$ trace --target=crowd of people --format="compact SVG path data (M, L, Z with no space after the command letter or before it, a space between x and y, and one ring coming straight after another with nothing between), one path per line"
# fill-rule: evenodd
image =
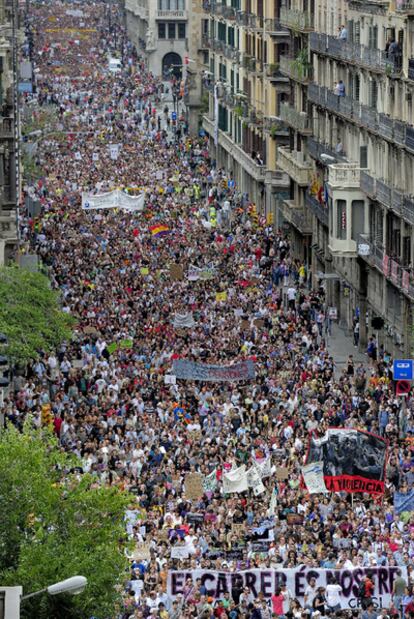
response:
M34 3L29 26L33 34L37 89L25 102L35 117L45 106L55 111L56 131L40 140L36 160L43 177L24 190L41 201L41 217L22 219L23 243L36 250L48 268L53 285L61 290L63 309L78 319L72 340L53 352L42 352L25 377L16 378L14 394L6 402L7 421L20 426L29 412L40 426L42 405L50 403L56 433L62 446L79 457L81 470L102 482L131 491L131 504L125 518L127 534L136 544L125 586L124 607L113 612L117 619L148 617L245 619L296 618L354 615L365 618L414 616L414 516L394 512L394 491L409 492L414 484L414 463L412 451L413 411L409 397L404 411L392 388L390 358L379 351L374 363L355 367L351 357L344 372L339 372L325 345L326 306L323 288L310 288L305 266L291 255L289 238L257 215L248 195L240 194L230 170L217 169L209 153L208 138L189 136L172 122L167 85L146 71L145 62L126 37L117 8L100 3ZM300 479L312 430L322 436L329 427L354 427L387 437L389 444L384 496L337 493L310 495ZM177 359L222 367L249 361L254 363L255 379L214 382L175 378L173 370ZM81 203L81 192L102 193L118 188L135 195L145 192L144 211L115 209L84 210ZM244 465L262 470L260 484L237 493L224 492L224 476ZM384 601L373 594L385 568L395 568ZM343 603L347 574L360 568L350 606ZM119 73L108 70L108 55L123 60ZM264 574L280 574L275 588L267 587ZM331 571L321 587L321 570ZM261 586L253 579L261 572ZM196 494L200 478L204 489ZM307 577L300 586L301 570Z

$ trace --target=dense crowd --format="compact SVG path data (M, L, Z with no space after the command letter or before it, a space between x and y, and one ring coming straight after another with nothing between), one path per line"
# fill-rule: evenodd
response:
M113 615L123 619L151 616L174 619L189 617L253 618L288 617L299 619L352 613L365 618L414 615L413 575L414 519L407 513L397 516L393 507L393 492L410 490L414 483L414 463L410 438L414 429L411 399L404 412L392 390L389 355L379 350L370 364L355 365L351 357L342 374L335 367L324 340L328 321L323 288L310 287L305 265L292 257L288 237L258 216L247 195L240 194L229 170L218 169L209 154L207 138L187 136L184 124L173 126L166 84L151 75L124 33L116 8L101 3L75 4L57 2L33 6L31 17L38 89L25 101L35 117L44 106L55 109L57 130L39 142L37 161L45 176L24 190L41 201L41 218L23 220L23 241L37 250L49 270L53 284L62 291L63 310L78 318L73 339L51 354L42 353L25 377L16 378L14 395L6 404L8 421L19 425L29 412L40 425L42 405L50 403L56 432L63 447L79 456L82 471L90 473L101 483L128 489L135 497L126 516L127 535L137 543L125 587L124 607ZM311 430L321 435L331 426L361 428L389 438L385 496L337 494L309 495L300 478ZM231 579L232 586L213 591L205 579L190 578L195 569L237 574L252 569L280 571L307 568L309 576L299 596L282 579L270 598L248 581ZM237 382L203 382L171 378L173 361L182 359L223 366L246 360L254 361L256 379ZM132 213L116 209L85 211L81 206L81 191L100 193L117 188L145 196L145 211ZM325 587L318 586L310 568L336 570L360 568L366 576L353 608L340 610L344 586L332 577ZM238 467L265 464L270 468L258 492L223 493L223 474ZM395 573L391 603L383 611L372 597L378 567L409 568ZM177 595L167 593L168 573L174 569L187 574ZM193 496L186 483L190 473L203 475L203 493ZM108 71L108 54L122 58L122 72ZM190 326L174 326L176 315L190 317ZM158 224L168 228L161 237L151 232ZM118 144L116 157L107 145Z

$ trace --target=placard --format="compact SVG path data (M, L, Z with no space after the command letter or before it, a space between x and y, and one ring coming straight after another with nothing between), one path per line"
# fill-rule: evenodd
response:
M196 501L202 497L204 492L203 487L203 475L200 473L188 473L185 479L185 494L188 499Z

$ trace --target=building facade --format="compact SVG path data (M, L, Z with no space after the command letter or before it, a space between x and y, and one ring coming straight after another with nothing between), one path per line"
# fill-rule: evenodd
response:
M17 62L18 28L17 3L6 3L2 0L0 4L0 265L5 264L16 257L18 239L17 210L20 183L19 174L19 150L18 146L19 128L17 98Z
M289 95L289 78L281 72L279 65L280 58L286 52L289 39L289 31L282 27L275 15L273 4L257 0L233 0L230 6L206 1L205 8L209 23L204 32L204 46L208 48L209 60L203 86L210 93L209 112L203 119L203 128L210 137L211 149L219 167L224 167L231 172L240 190L248 195L261 211L270 217L274 217L276 201L289 198L289 177L277 167L277 147L289 144L289 129L280 119L280 108Z
M160 76L166 81L175 78L184 82L183 91L183 96L186 106L190 131L193 133L198 131L199 112L201 104L201 70L203 61L201 41L201 33L203 14L201 0L125 0L126 21L128 33L131 39L137 47L145 50L149 69L155 76Z
M343 327L350 330L359 322L362 347L372 333L390 353L411 356L413 347L414 274L413 269L414 235L414 113L414 0L383 1L359 0L232 0L227 4L206 3L209 24L204 33L204 43L209 53L209 65L203 85L210 93L210 110L202 123L211 139L211 148L218 165L231 170L237 183L264 212L276 208L275 224L289 232L294 254L308 266L313 286L325 285L329 305Z

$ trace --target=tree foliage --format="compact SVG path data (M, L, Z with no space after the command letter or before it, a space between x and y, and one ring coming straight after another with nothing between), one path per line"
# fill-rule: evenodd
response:
M56 347L64 340L70 338L70 327L73 322L73 318L61 310L59 302L59 293L51 288L48 278L43 274L30 272L17 266L0 267L0 332L5 334L8 338L7 353L13 361L25 362L36 357L40 350L47 351Z
M0 520L0 580L3 586L22 585L24 593L35 591L74 575L84 575L89 581L82 595L39 596L22 602L21 616L26 619L87 619L93 615L102 619L113 616L119 597L117 584L121 582L127 568L127 561L123 549L125 534L123 517L131 496L114 487L102 487L89 475L77 475L69 472L78 463L75 458L63 452L52 435L44 430L33 429L29 420L21 433L12 427L3 432L0 439L0 507L2 516Z

